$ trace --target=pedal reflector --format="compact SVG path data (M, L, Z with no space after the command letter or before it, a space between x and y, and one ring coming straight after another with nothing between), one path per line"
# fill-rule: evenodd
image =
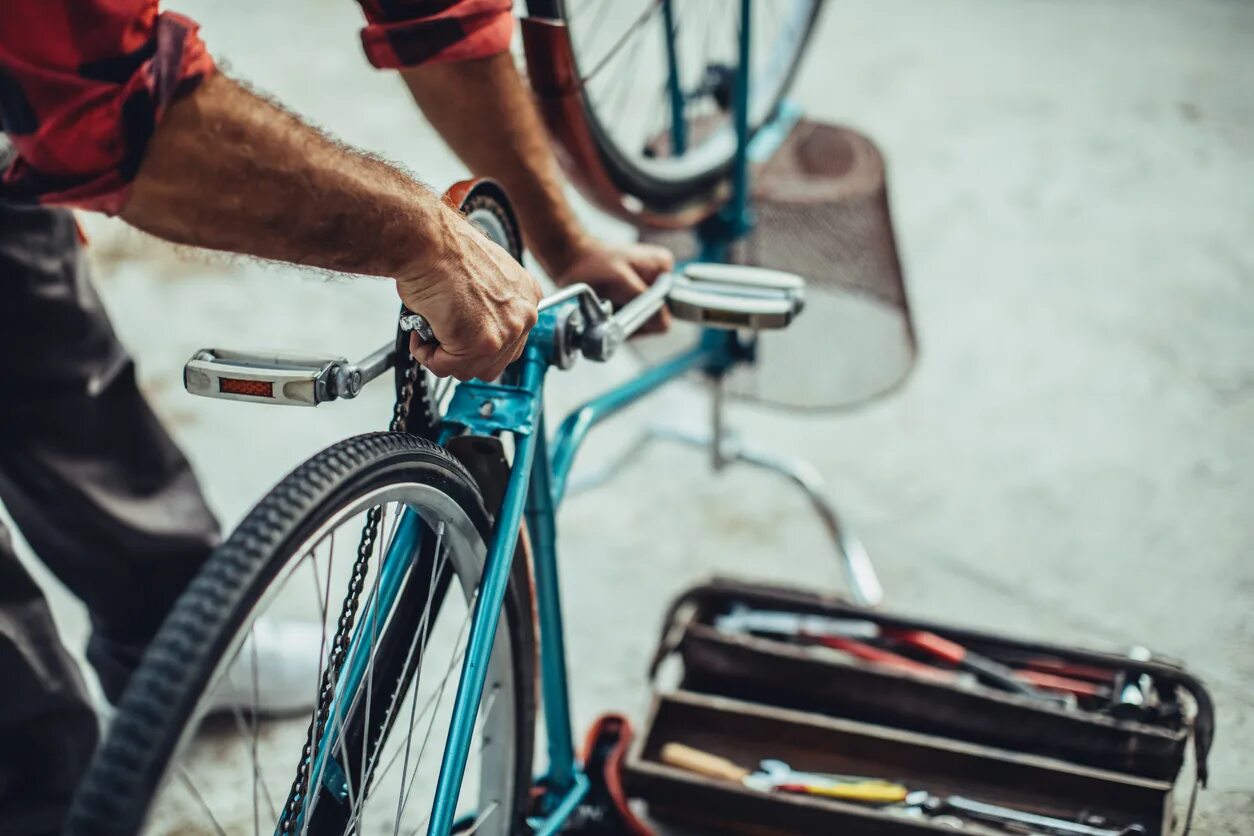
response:
M238 378L219 378L219 391L224 394L239 395L253 397L274 398L273 384L271 381L239 379Z

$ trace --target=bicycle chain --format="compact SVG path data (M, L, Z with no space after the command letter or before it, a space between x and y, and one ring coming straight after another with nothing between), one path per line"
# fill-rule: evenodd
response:
M381 506L373 506L368 512L359 543L348 590L342 605L326 666L320 685L319 695L295 778L288 797L280 827L282 833L291 833L302 811L309 784L309 771L313 762L314 741L321 741L334 692L334 688L344 663L371 557L377 540L382 511ZM418 364L407 357L407 366L402 385L398 387L390 429L394 432L404 432L418 372Z

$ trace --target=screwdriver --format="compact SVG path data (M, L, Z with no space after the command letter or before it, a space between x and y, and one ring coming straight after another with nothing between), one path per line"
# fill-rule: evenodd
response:
M766 792L776 791L810 795L861 803L878 805L899 803L905 800L910 792L905 786L894 782L856 776L823 776L795 771L778 761L763 762L779 765L775 770L753 772L725 758L680 743L670 742L663 746L661 752L662 762L700 775L739 783L750 789Z

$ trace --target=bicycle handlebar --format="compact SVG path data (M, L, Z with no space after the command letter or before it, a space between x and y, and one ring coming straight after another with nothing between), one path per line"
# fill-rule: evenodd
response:
M578 300L581 316L577 321L568 317L561 326L569 330L562 344L577 346L588 360L607 360L623 342L642 327L665 303L676 278L675 273L665 273L657 278L650 288L615 312L611 312L608 302L602 300L592 287L584 283L572 284L542 299L536 309L541 312L571 300ZM420 314L405 311L400 318L399 325L402 330L417 333L424 344L438 343L428 320Z
M785 327L802 308L804 281L795 275L738 265L687 265L683 274L664 273L646 290L616 312L587 283L572 284L538 302L538 310L544 312L568 302L573 303L546 315L546 338L552 341L549 363L566 369L578 354L595 361L605 361L668 302L678 317L711 327L759 330ZM357 396L364 385L384 374L395 363L398 348L393 340L355 364L342 357L313 356L206 349L197 352L185 366L184 385L193 394L261 403L308 405ZM436 341L429 322L422 315L404 310L399 322L401 330L418 333L426 343Z

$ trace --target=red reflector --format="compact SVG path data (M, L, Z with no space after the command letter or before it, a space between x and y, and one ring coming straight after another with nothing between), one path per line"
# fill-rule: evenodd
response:
M219 378L219 390L223 393L256 397L273 398L273 383L268 381L250 380L227 378Z

